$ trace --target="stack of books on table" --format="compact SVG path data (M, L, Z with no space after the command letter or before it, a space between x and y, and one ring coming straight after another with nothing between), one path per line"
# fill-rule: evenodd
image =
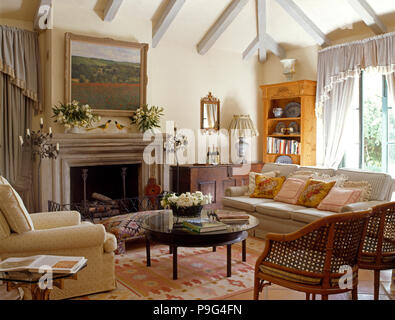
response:
M189 230L200 233L204 233L208 232L225 230L227 229L227 225L221 222L216 221L212 221L206 218L199 218L197 219L191 219L184 221L183 222L183 227L187 228Z
M241 224L248 223L249 221L249 215L244 212L240 212L224 210L217 210L216 212L216 216L217 216L220 222L227 224Z

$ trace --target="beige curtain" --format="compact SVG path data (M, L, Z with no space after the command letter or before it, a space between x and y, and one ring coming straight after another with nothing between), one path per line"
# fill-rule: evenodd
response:
M5 26L0 26L0 172L17 190L21 195L25 203L29 210L33 209L32 178L32 160L31 155L28 150L21 148L19 141L19 136L24 136L26 129L31 127L32 112L41 112L41 82L38 40L38 36L36 33Z
M317 126L321 128L318 133L317 142L317 163L324 166L338 168L344 154L345 143L344 132L348 112L351 106L351 103L358 91L354 89L356 79L360 77L362 70L379 72L383 74L387 75L387 79L391 79L391 75L395 72L395 32L363 40L331 47L320 51L318 57L316 113L319 122ZM392 89L392 95L394 95L394 90Z

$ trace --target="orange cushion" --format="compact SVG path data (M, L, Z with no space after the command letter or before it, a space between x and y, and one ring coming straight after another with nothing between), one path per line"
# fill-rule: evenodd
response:
M286 178L284 177L274 177L256 176L256 180L255 189L254 193L249 196L252 198L263 198L272 199L277 195L281 188Z
M299 197L298 204L308 207L317 208L320 203L328 194L336 182L335 181L329 182L325 182L317 180L309 179L306 184L304 189Z
M284 183L279 193L275 196L274 200L291 204L297 204L297 203L302 192L303 191L306 184L306 181L301 179L295 178L288 178Z
M322 201L318 206L317 209L322 210L335 212L340 213L343 206L353 203L358 202L362 192L362 190L354 189L348 189L333 187L329 193Z

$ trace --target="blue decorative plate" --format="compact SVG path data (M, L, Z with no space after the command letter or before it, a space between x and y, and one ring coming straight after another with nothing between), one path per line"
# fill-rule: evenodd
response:
M290 118L295 118L300 117L301 113L301 104L296 102L291 102L286 106L284 111L285 117Z
M280 164L292 164L293 162L291 157L287 156L280 156L276 159L275 163Z

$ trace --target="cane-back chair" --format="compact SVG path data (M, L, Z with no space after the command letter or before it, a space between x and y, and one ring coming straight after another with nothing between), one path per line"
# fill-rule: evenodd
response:
M369 219L367 229L367 231L363 240L363 244L360 249L361 253L359 257L359 267L362 269L374 270L374 299L377 300L379 296L379 291L380 271L382 270L395 269L395 202L384 204L372 208L372 215Z
M321 295L323 300L328 300L328 295L352 291L352 298L357 300L358 270L358 255L362 237L366 231L367 223L371 210L358 212L335 214L318 220L291 234L267 234L265 250L256 262L255 273L254 300L259 299L259 294L266 285L276 284L294 290L306 293L306 299L310 299L310 294L314 300L317 293ZM342 277L346 275L345 270L352 271L352 281L343 281ZM339 285L340 280L347 285Z

